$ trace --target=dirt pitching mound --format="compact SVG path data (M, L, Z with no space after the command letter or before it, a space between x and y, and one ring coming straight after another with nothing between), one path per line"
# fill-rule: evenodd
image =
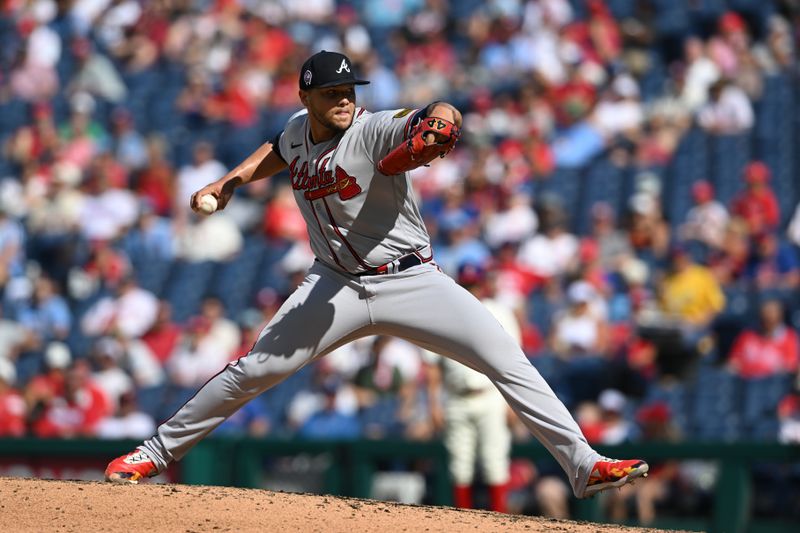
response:
M264 490L182 485L115 485L96 482L0 478L0 529L24 532L58 531L71 532L99 531L196 532L204 531L335 532L351 533L358 532L500 532L633 532L658 531L617 526L581 523L426 506L415 506L339 497L281 493Z

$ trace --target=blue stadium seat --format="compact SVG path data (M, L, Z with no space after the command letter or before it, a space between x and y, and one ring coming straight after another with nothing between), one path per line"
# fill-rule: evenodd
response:
M550 330L554 316L558 309L553 304L545 295L542 291L532 291L529 297L528 304L528 318L536 327L542 335L547 335Z
M635 0L607 0L606 4L609 8L616 19L621 20L634 15L636 6L635 4Z
M218 159L229 168L233 167L243 160L260 146L267 140L263 135L259 125L257 124L247 127L238 127L228 126L224 127L220 145L218 151Z
M690 397L690 392L683 383L675 383L668 386L662 386L654 383L647 391L642 403L646 404L658 402L664 402L669 406L673 422L680 431L685 434L690 425L689 413Z
M690 25L688 4L688 0L651 0L652 8L656 11L655 24L658 33L662 35L668 35L681 36L687 34L690 29Z
M4 101L0 101L0 138L6 137L28 122L29 116L29 105L24 101L16 99L9 99Z
M172 261L158 257L137 257L131 256L134 272L139 286L151 292L157 296L162 296L164 291L164 287L170 274L172 266Z
M538 183L536 192L540 195L545 194L551 194L560 198L563 203L564 209L569 216L570 229L574 232L577 221L576 214L581 207L582 187L584 179L581 170L577 169L557 168L548 179Z
M748 287L740 285L729 285L722 288L726 298L726 304L724 309L718 317L718 320L729 319L734 319L743 324L751 323L755 318L757 311L755 305L755 298L758 296L752 292Z
M151 416L158 424L164 420L163 416L169 416L162 413L168 386L166 385L158 385L153 387L139 388L136 397L138 407L143 412Z
M666 181L663 195L665 202L665 214L670 222L677 223L683 221L692 204L691 197L691 188L694 182L704 179L708 179L708 136L698 128L692 128L685 136L679 145Z
M45 369L44 354L41 350L26 350L20 352L17 357L15 362L16 378L16 386L20 389L30 381L34 377Z
M289 250L292 244L286 241L270 240L267 244L262 253L262 262L259 269L260 275L254 290L257 290L264 287L270 287L280 292L285 290L287 282L285 274L283 273L279 263Z
M596 202L601 201L606 202L616 209L623 203L623 196L625 188L625 175L624 170L614 165L608 158L600 157L590 164L584 177L583 198L581 198L579 210L573 212L573 226L579 234L585 234L590 228L590 208Z
M661 56L653 51L648 52L649 67L640 80L641 97L644 102L649 102L663 95L668 77L666 66Z
M790 392L792 384L792 375L776 375L762 378L744 379L742 387L742 404L741 409L742 421L747 432L761 437L769 436L768 431L778 424L777 417L777 406L781 399ZM772 433L773 439L777 433Z
M752 159L751 148L752 143L749 132L744 134L717 136L711 137L711 175L708 177L715 187L717 199L725 205L729 205L731 200L741 188L741 177L744 167Z
M164 296L172 306L174 320L179 323L186 320L198 311L200 302L210 289L209 283L214 272L215 262L194 262L179 261L175 262L164 290Z
M224 304L229 316L235 319L247 306L251 304L254 296L257 291L256 282L262 263L262 259L266 244L263 238L257 235L246 237L243 250L232 260L219 264L213 276L211 293L220 298Z
M701 365L695 378L691 385L693 392L693 399L688 419L688 426L692 435L696 435L698 439L713 440L735 440L741 432L741 423L738 408L740 401L740 380L729 371L708 365Z

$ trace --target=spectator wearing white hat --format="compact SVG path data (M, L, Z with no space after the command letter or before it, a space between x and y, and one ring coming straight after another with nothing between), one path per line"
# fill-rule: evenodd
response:
M578 281L570 285L567 290L568 308L556 315L550 337L550 344L553 351L565 364L563 374L564 380L562 394L568 406L575 406L581 402L595 398L607 385L610 378L610 369L606 358L608 343L608 329L605 319L592 309L592 303L598 298L596 290L588 282Z
M598 312L592 305L600 298L596 291L588 282L578 281L568 286L567 295L569 307L556 317L553 328L551 342L553 350L562 358L567 361L583 355L596 355L604 353L606 347L607 337L606 326L602 316L602 311Z
M120 367L125 355L123 345L113 337L102 337L94 344L93 359L97 369L92 376L93 381L104 391L114 410L118 408L120 399L123 395L134 391L134 383L130 376Z
M600 407L603 426L601 436L601 440L603 444L613 445L620 444L629 440L634 426L627 420L625 410L627 406L627 399L623 393L616 389L607 389L602 391L598 399L598 404Z
M640 98L638 83L629 74L620 74L612 82L605 98L598 103L593 112L591 119L596 126L608 137L613 137L617 135L624 135L634 138L638 135L645 118L644 111Z

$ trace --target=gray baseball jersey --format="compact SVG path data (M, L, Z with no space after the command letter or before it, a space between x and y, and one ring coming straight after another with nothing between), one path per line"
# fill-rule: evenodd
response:
M278 383L308 363L357 338L377 334L397 336L458 361L486 375L534 435L546 446L568 475L575 494L582 497L592 468L600 455L590 447L567 409L524 355L517 342L509 336L489 311L472 295L439 270L432 260L428 237L413 195L408 175L384 176L375 170L378 161L406 138L420 112L403 110L373 113L357 108L352 126L334 139L314 145L310 141L306 114L295 115L275 142L275 148L288 165L296 197L306 220L313 250L318 258L297 290L283 304L247 355L223 368L140 447L162 471L170 461L181 459L195 444L248 401Z
M362 108L356 108L353 124L345 132L328 141L315 144L311 143L307 113L299 113L290 119L285 129L272 144L289 166L289 172L296 199L307 224L312 251L322 262L350 273L365 272L429 245L429 238L414 197L408 175L386 176L378 172L376 166L378 161L406 138L410 129L421 116L420 111L402 110L371 113Z

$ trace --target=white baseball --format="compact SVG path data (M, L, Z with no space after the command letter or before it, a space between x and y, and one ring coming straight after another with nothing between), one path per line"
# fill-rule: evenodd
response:
M198 208L203 214L209 215L213 213L217 210L218 204L216 197L210 194L206 194L201 197L198 202Z

